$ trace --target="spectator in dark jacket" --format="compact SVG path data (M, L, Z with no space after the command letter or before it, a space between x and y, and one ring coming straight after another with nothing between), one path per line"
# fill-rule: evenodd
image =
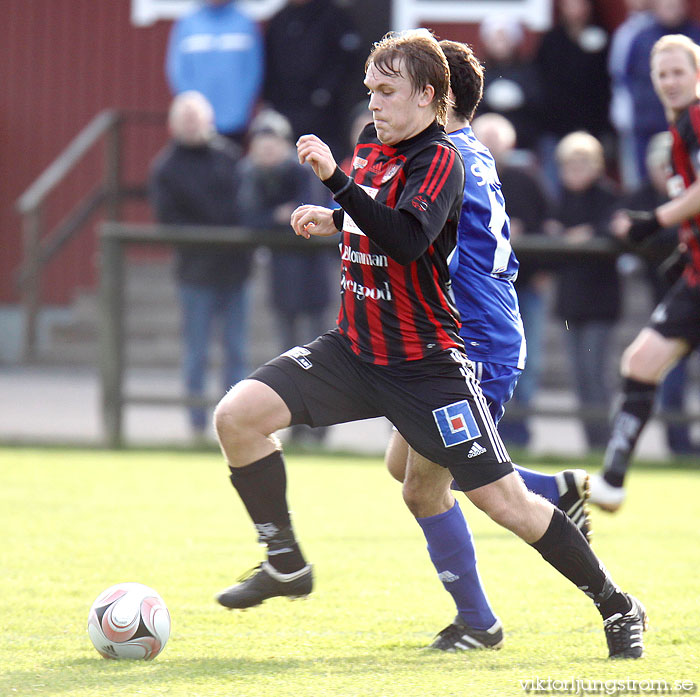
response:
M202 94L190 91L179 94L172 102L168 122L172 140L154 161L150 178L150 200L156 219L162 224L224 226L237 224L235 201L237 187L235 169L239 154L228 140L219 137L215 134L212 107ZM203 401L210 340L214 322L219 321L222 326L224 362L221 388L225 391L247 374L246 348L248 341L248 293L247 280L251 265L251 252L204 245L184 245L176 250L176 270L181 307L184 344L184 378L188 397L194 401ZM191 425L196 438L203 438L207 421L204 405L193 405L189 411Z
M248 153L240 162L238 170L241 183L237 200L237 204L243 225L271 228L284 225L283 235L292 235L289 222L292 211L303 203L329 203L325 187L320 189L308 169L299 164L293 144L290 123L280 114L267 110L260 113L251 124ZM273 249L271 255L271 304L275 311L282 351L311 341L329 328L326 313L331 298L329 256L336 253L320 247L316 251L293 249ZM303 327L305 317L309 329Z
M610 377L611 356L609 347L612 331L620 315L621 305L620 285L615 259L573 260L564 266L559 273L555 310L565 326L570 352L572 370L581 407L607 409L611 392ZM611 215L618 203L617 195L604 179L604 164L603 147L597 139L585 132L575 132L560 140L555 153L559 167L562 190L561 198L555 206L553 218L544 225L549 233L563 236L573 244L609 235L608 227ZM604 447L607 441L607 419L604 414L601 418L583 421L589 445L593 447Z
M331 0L288 0L287 4L269 21L265 35L266 71L263 96L267 104L290 120L294 139L305 133L314 133L330 146L339 159L344 153L345 147L342 127L347 123L347 112L360 96L350 85L361 82L363 63L360 51L360 37L346 12Z
M552 154L558 140L573 131L584 130L594 135L606 145L612 138L612 130L609 120L610 81L607 69L607 61L609 37L606 31L594 21L594 8L592 0L557 0L558 23L543 35L535 59L541 76L543 92L542 109L544 116L544 134L540 143L540 151L544 172L553 191L558 189L557 170Z
M507 118L515 129L518 148L535 151L542 132L543 114L541 110L542 92L538 71L532 60L525 57L522 52L522 46L525 36L523 29L518 21L505 14L490 14L481 22L479 34L482 46L485 66L483 98L476 110L477 116L487 113L497 113Z
M327 191L308 169L299 164L293 143L290 124L284 116L271 110L263 110L253 121L250 128L248 152L239 165L240 186L237 202L243 225L271 228L284 225L281 235L294 236L289 224L292 211L303 203L327 204L330 200ZM314 250L296 247L292 249L272 249L270 257L270 298L282 351L308 343L326 331L332 324L328 311L331 295L330 259L338 251L321 247ZM320 442L326 434L326 428L311 429L305 425L292 426L291 435L294 440Z

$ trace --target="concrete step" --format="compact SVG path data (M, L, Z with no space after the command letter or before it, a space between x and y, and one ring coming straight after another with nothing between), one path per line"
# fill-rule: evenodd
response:
M181 361L180 311L178 306L172 259L126 264L126 298L125 321L127 364L142 367L176 367ZM68 319L56 322L49 333L49 341L40 349L39 360L49 365L96 365L99 351L99 305L97 293L84 290L77 294ZM282 348L277 343L273 314L267 303L268 276L265 260L262 256L256 263L252 277L253 282L250 345L251 367L277 355ZM616 372L620 354L648 319L651 302L646 280L639 272L624 278L624 319L616 328L610 367L611 373ZM569 387L573 385L566 344L565 326L552 312L554 302L553 291L548 299L550 311L545 340L545 370L542 378L543 388ZM221 352L217 342L213 342L210 358L213 367L220 364Z

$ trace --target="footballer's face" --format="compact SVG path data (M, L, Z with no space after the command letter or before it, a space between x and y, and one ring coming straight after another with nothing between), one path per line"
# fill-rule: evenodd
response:
M654 88L667 113L673 118L698 99L698 82L700 77L688 51L680 47L670 47L655 53L651 63L651 77Z
M369 106L379 140L386 145L394 145L419 133L434 121L435 115L433 100L435 91L432 85L428 85L418 93L403 69L403 59L396 66L396 72L390 75L380 72L373 63L369 64L364 83L369 93Z

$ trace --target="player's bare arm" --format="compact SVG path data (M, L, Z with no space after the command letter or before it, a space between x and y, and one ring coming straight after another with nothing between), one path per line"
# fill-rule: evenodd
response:
M337 164L328 145L315 135L310 134L301 136L296 143L298 157L300 164L309 163L317 177L322 181L330 178L336 169Z
M663 204L656 209L656 215L659 222L663 227L671 227L678 225L684 221L694 217L700 212L700 180L696 180L677 197Z
M339 233L333 220L333 211L325 207L314 205L304 204L295 209L291 215L290 223L296 235L301 236L308 240L312 236L324 237L333 235Z

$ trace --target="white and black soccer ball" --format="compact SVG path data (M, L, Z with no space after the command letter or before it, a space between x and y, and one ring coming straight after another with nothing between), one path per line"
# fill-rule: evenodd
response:
M142 584L133 582L113 585L101 593L96 599L90 609L88 620L88 633L95 648L104 658L121 659L152 660L161 652L169 638L171 625L169 612L161 596L154 590Z

